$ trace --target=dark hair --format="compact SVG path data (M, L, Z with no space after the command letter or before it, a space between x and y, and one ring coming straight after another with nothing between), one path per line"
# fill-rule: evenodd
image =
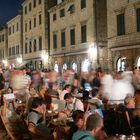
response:
M95 97L98 93L99 89L94 87L91 92L92 93L92 97Z
M65 84L64 90L65 90L69 87L71 87L70 83L69 85L68 83L66 86Z
M38 97L34 97L32 103L32 108L36 108L42 105L43 104L45 104L45 102L42 98Z
M71 93L66 93L64 96L64 100L69 99L72 97L73 97Z
M80 120L78 119L83 119L84 115L84 112L80 110L75 110L72 115L72 117L75 123L76 122Z
M101 121L102 119L100 115L96 114L94 114L90 115L87 119L86 124L86 129L87 131L91 131L96 128L100 126L101 126Z
M11 89L11 93L13 93L13 89L10 85L7 89L7 90L10 89Z

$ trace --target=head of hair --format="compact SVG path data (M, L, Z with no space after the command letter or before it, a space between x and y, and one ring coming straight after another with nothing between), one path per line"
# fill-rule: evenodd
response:
M27 68L26 67L22 67L21 70L27 70Z
M71 93L66 93L64 96L64 100L69 99L73 97Z
M11 89L11 93L13 93L13 89L10 85L7 89Z
M43 104L45 104L45 102L42 98L38 97L34 97L32 103L32 108L34 108L35 109Z
M98 87L94 87L91 92L92 93L92 97L95 97L98 93L99 90Z
M83 92L83 100L88 100L89 98L89 91L85 90Z
M96 128L101 126L101 121L102 119L100 115L96 114L94 114L90 115L87 119L86 124L86 129L87 131L91 131Z
M124 104L127 105L128 104L130 100L134 99L134 97L132 95L128 94L127 95L124 100Z
M36 88L35 87L32 83L29 88L29 92L32 88Z
M74 122L78 122L79 119L83 119L84 117L84 112L80 110L75 110L72 115L72 117L74 121Z
M65 90L72 85L68 84L66 86L65 84L64 90Z

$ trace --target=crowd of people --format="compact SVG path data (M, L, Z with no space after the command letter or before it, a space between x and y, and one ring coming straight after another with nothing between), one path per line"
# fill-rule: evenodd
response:
M72 70L65 70L61 75L54 71L50 71L44 70L40 71L27 69L26 68L18 69L8 69L3 70L0 67L0 97L1 111L4 116L9 119L16 119L21 117L16 111L20 104L24 105L24 111L22 112L22 119L26 122L27 128L31 135L33 140L34 138L50 140L58 139L58 135L56 139L53 132L57 129L52 129L52 122L61 121L66 122L70 117L72 121L68 126L66 130L66 135L61 137L60 139L69 140L100 140L107 139L108 136L123 135L130 135L134 134L139 135L140 133L140 69L135 67L134 71L127 70L123 72L109 71L104 71L100 68L86 72L77 73ZM52 118L47 121L47 116L50 112L54 112L57 114L57 118L50 117Z

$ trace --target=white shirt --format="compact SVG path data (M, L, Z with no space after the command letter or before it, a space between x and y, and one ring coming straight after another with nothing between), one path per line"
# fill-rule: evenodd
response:
M68 104L66 107L70 110L72 111L73 110L79 110L84 111L84 106L81 100L78 99L74 97L73 102L72 104Z
M64 97L67 92L68 94L68 91L66 90L64 90L60 93L59 98L60 100L64 100Z

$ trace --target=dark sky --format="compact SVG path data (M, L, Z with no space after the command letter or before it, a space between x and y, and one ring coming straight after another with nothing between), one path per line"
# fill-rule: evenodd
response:
M22 4L23 0L0 0L0 25L3 25L4 24L8 21L14 17L18 14L18 8L22 7L21 6L21 2Z

